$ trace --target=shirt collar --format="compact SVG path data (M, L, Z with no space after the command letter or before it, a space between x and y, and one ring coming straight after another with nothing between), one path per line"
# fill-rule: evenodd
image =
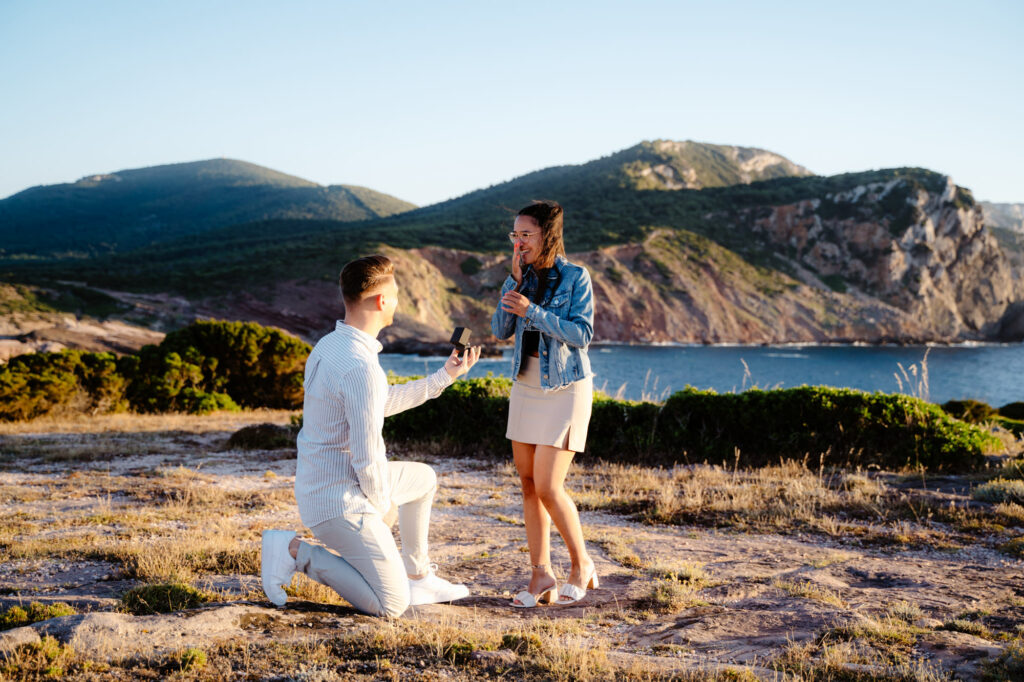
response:
M354 341L363 345L369 350L375 353L380 353L383 349L382 344L375 338L363 331L346 324L343 320L336 320L336 331L350 338Z

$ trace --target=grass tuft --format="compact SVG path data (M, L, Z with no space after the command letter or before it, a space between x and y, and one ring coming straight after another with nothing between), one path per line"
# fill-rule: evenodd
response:
M76 609L65 603L61 602L44 605L38 602L31 602L27 609L17 605L9 607L0 617L0 630L5 630L23 626L57 617L72 615L77 613Z
M972 497L976 500L993 503L1007 503L1024 504L1024 480L1001 478L997 478L976 488L972 493Z
M186 609L191 609L216 600L216 596L210 593L182 583L167 583L161 584L146 585L130 589L122 598L122 605L126 611L134 615L149 615L157 613L168 613Z

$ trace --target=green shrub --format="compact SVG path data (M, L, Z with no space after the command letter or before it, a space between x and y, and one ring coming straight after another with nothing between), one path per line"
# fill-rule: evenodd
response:
M77 614L76 610L66 603L60 602L45 605L38 602L31 602L27 609L17 606L12 606L0 615L0 630L6 630L53 618Z
M185 584L179 583L164 583L137 587L130 590L121 598L122 604L126 611L135 615L149 615L157 613L167 613L187 609L195 608L201 605L216 600L213 595Z
M238 410L240 404L250 407L290 408L302 405L304 364L311 347L300 340L281 331L252 323L198 322L168 335L159 346L147 345L136 354L118 358L112 354L68 350L55 353L36 353L17 356L0 368L0 421L24 420L62 412L94 414L127 410L152 413L173 411L203 414L218 410Z
M119 371L117 357L110 353L96 353L74 350L65 350L52 353L33 353L16 356L0 368L0 420L8 421L30 419L54 412L64 411L91 414L124 410L127 406L125 394L127 380Z
M804 387L769 391L753 390L732 395L689 389L673 394L662 404L621 401L595 396L588 437L588 453L609 461L669 466L685 462L735 463L737 449L741 466L755 467L785 459L822 458L827 465L876 465L888 468L915 467L952 471L970 470L984 465L984 453L1002 447L996 438L977 427L953 419L936 406L902 394L891 395L825 387ZM439 442L454 454L494 453L504 457L510 449L505 436L510 380L490 377L457 382L439 397L418 408L392 416L385 421L386 440Z
M998 414L996 410L984 402L969 399L967 400L951 400L941 405L943 410L952 416L963 421L977 424L993 420Z
M1024 402L1014 402L1003 406L998 409L998 413L1002 416L1013 420L1024 421Z
M456 381L438 397L414 409L405 411L387 418L384 423L384 439L413 442L422 441L438 442L452 450L453 454L471 455L481 453L505 455L511 450L505 435L508 416L508 397L512 382L508 378L488 376L487 377ZM393 378L392 381L404 381L406 378Z
M163 355L175 353L198 366L201 376L197 387L209 394L226 393L242 406L251 407L292 408L301 406L303 398L303 377L305 362L311 350L310 346L296 337L280 330L249 322L200 321L167 335L158 347Z

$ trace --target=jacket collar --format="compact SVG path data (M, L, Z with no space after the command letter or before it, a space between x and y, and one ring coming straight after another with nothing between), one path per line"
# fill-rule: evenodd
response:
M551 268L548 269L547 274L547 280L554 280L558 278L561 270L568 262L564 256L557 255ZM531 266L531 271L536 278L537 269Z

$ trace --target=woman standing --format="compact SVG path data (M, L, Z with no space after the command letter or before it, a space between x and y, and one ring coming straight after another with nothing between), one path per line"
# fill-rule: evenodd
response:
M512 605L531 608L541 601L552 602L557 582L550 565L550 526L552 519L568 549L572 567L567 581L558 591L558 603L569 604L584 598L587 589L598 587L594 564L587 552L577 510L563 485L575 452L584 451L592 404L592 374L587 349L593 335L594 304L591 280L587 269L566 261L563 240L563 210L556 202L535 202L519 211L510 238L514 247L512 273L502 287L500 304L492 317L492 331L500 340L515 336L512 389L506 437L512 441L513 457L522 485L525 525L533 572L528 587L517 595Z

